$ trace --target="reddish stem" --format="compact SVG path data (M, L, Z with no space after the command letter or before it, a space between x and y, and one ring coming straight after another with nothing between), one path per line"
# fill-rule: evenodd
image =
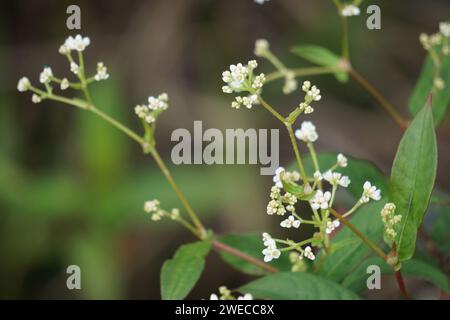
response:
M269 272L274 273L278 272L279 270L269 265L264 262L244 253L233 248L217 240L213 240L212 242L214 247L217 249L222 250L242 259L248 262L260 267L265 270Z
M406 288L403 277L400 270L399 270L395 272L395 276L399 287L402 294L405 300L409 300L410 299L407 291Z

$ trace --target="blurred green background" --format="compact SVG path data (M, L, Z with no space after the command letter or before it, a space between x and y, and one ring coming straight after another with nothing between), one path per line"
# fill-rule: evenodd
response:
M159 272L163 261L171 257L180 244L194 240L184 229L169 222L153 223L142 209L145 200L159 198L165 208L181 207L168 184L149 157L142 154L138 146L114 129L89 114L58 103L46 101L37 105L31 103L30 94L19 94L16 90L17 79L26 74L35 85L43 65L50 65L57 76L70 75L66 61L57 50L67 36L78 32L66 30L66 6L77 3L82 9L82 34L92 38L85 54L88 67L94 74L97 61L105 62L111 75L109 80L92 86L93 99L100 108L137 130L141 129L133 110L135 105L146 101L147 97L165 91L170 95L170 109L159 120L157 132L158 147L171 168L175 178L207 225L219 233L236 232L258 232L275 229L278 222L264 214L272 177L259 176L259 166L170 166L170 133L177 128L193 129L193 120L202 120L204 128L278 128L278 124L263 110L234 110L230 108L231 98L221 92L221 74L231 63L244 62L252 58L255 38L269 39L273 51L290 67L300 67L308 64L289 52L294 45L313 43L339 51L339 19L330 0L273 0L261 7L250 0L62 1L17 1L1 1L0 17L0 298L59 298L63 299L112 298L159 299ZM450 4L448 0L420 1L365 1L362 6L363 14L368 4L378 4L382 9L382 31L370 31L365 26L366 14L351 19L351 54L356 68L369 79L403 114L407 116L407 101L419 74L425 53L418 41L419 32L436 32L439 22L449 18ZM313 118L320 135L318 146L319 151L337 151L373 161L388 173L402 133L363 91L350 82L344 85L336 82L332 75L310 78L321 88L323 99L318 104ZM208 259L205 273L189 298L206 298L221 285L235 287L250 279L227 266L215 254ZM450 119L446 117L438 130L439 154L438 186L443 190L450 190L448 170L450 163ZM272 84L266 97L284 114L302 98L300 90L289 96L281 95L282 82ZM66 289L66 267L71 264L80 265L82 273L82 291ZM281 164L286 165L294 158L287 137L281 129ZM426 296L435 294L426 284L420 282L409 285ZM392 291L385 290L376 297L390 298L396 296L395 284ZM266 63L260 62L262 70L270 72L272 68Z

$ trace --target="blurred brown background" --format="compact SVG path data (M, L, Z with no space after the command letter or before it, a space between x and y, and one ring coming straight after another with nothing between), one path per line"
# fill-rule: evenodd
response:
M158 147L169 164L171 147L170 134L176 127L192 130L193 120L202 120L205 128L277 128L278 124L263 110L234 110L230 108L231 96L221 93L221 74L231 63L245 62L253 57L254 39L267 38L274 52L290 67L300 67L308 64L288 51L295 45L313 43L339 52L339 20L331 0L272 0L261 7L251 0L57 1L1 1L0 17L0 298L124 298L159 299L159 271L163 261L170 257L180 244L194 240L185 230L168 222L153 223L142 209L144 200L158 198L166 208L181 206L151 160L135 145L115 130L89 115L64 105L46 101L37 105L31 103L29 94L19 94L16 90L17 80L24 74L36 85L43 65L50 65L57 76L70 75L67 62L57 51L67 36L77 33L66 29L66 7L71 4L80 4L82 12L82 34L92 38L84 57L94 74L96 61L105 61L111 75L109 80L93 86L94 99L101 108L137 130L141 127L134 114L134 105L145 102L148 96L167 91L170 97L170 109L161 118L158 125ZM373 83L402 114L407 115L407 102L419 73L425 53L418 41L419 32L437 32L439 22L449 18L450 4L448 0L420 1L364 1L362 13L369 4L378 4L382 10L382 31L369 31L365 25L366 14L351 19L351 53L355 67ZM373 100L352 83L341 85L332 75L310 78L322 91L322 98L312 118L320 134L318 148L322 151L336 151L371 160L388 174L401 133L394 123L374 104ZM207 224L219 232L259 232L276 228L277 222L266 217L265 210L271 178L259 175L259 166L171 166L175 177ZM206 298L221 285L235 287L252 278L236 273L216 256L211 254L201 281L188 298ZM437 183L442 190L450 190L448 170L450 163L450 120L448 115L438 130L439 152L439 170ZM282 82L272 84L267 97L284 114L302 98L300 90L289 96L280 95ZM82 272L82 291L66 290L66 267L71 264L80 265ZM294 158L287 137L281 129L281 164L286 165ZM436 294L423 283L411 283L419 295L432 296ZM393 292L387 290L375 297L396 298L395 286ZM261 70L270 72L273 68L260 60Z

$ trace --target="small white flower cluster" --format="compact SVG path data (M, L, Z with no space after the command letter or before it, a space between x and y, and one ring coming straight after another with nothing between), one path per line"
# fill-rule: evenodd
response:
M273 179L274 185L278 188L283 188L282 179L285 181L290 182L296 182L300 180L300 176L299 172L295 171L288 172L282 167L280 167L276 169Z
M348 159L341 153L340 152L337 156L337 165L340 167L347 167L348 163Z
M399 223L402 219L402 215L395 215L396 206L392 203L387 203L384 207L380 212L382 221L384 225L385 233L389 240L394 242L397 235L397 233L394 229L395 225Z
M105 66L103 62L98 62L97 65L97 72L95 76L94 77L96 81L98 81L105 80L109 78L109 75L107 71L107 67Z
M277 259L279 258L281 254L280 250L277 249L276 242L271 236L271 235L267 233L262 234L264 246L266 247L262 252L264 256L264 260L265 262L269 262L273 260L273 259Z
M300 227L301 223L301 221L296 219L296 217L292 215L290 215L287 219L283 220L280 224L281 227L286 228L294 228L298 229Z
M363 186L363 192L362 196L360 200L361 203L367 203L372 199L376 201L380 200L381 198L381 192L376 186L372 185L371 184L369 181L366 181Z
M312 122L308 121L304 121L301 125L301 128L296 130L295 133L296 138L307 143L312 143L316 141L320 137L317 133L316 128Z
M272 62L272 63L284 77L285 79L284 85L282 90L284 94L288 94L293 92L297 90L298 84L297 80L295 78L295 73L284 66L273 54L270 50L269 42L265 39L257 39L255 42L254 54L258 57L262 57Z
M174 208L169 212L166 211L160 208L160 203L159 201L155 199L156 200L146 201L144 204L144 211L147 213L151 213L153 217L151 217L153 221L159 221L164 217L168 217L173 220L178 220L180 216L180 212L179 209Z
M348 176L344 176L340 173L336 172L331 172L333 171L329 170L323 174L323 179L327 181L333 186L337 186L339 185L346 188L350 183L351 182Z
M253 300L253 296L249 293L244 294L243 296L239 296L237 299L231 294L231 290L224 286L220 286L222 287L219 287L219 291L220 297L216 294L211 294L210 296L210 300Z
M320 101L321 99L320 91L315 85L311 86L311 82L309 81L305 81L302 86L302 90L306 93L304 100L299 106L300 110L306 114L307 114L313 113L314 109L310 104L314 101Z
M357 16L360 15L360 11L359 7L353 4L348 4L343 7L341 12L342 16L349 17L353 16Z
M39 79L40 83L45 84L49 83L52 79L53 75L52 69L49 67L44 67L43 71L40 74Z
M441 22L439 25L439 32L429 35L423 32L420 36L420 42L425 50L431 53L436 71L433 82L433 90L440 90L444 89L446 85L445 81L441 78L441 61L445 55L446 56L450 54L450 22Z
M328 221L325 229L327 234L331 234L334 230L340 226L340 224L339 220L335 220L333 221Z
M239 63L235 65L231 65L228 70L224 71L222 74L222 80L227 84L222 87L222 91L229 94L234 93L248 92L249 96L237 96L232 103L232 108L238 109L243 105L250 110L253 105L258 104L258 96L261 91L265 81L265 75L262 73L255 76L253 71L259 66L255 60L251 60L245 65Z
M284 195L281 195L281 189L274 185L271 189L270 197L271 199L268 204L266 211L268 215L274 215L274 214L282 216L287 212L295 213L295 208L294 206L297 202L297 198L293 195L287 191Z
M31 84L28 78L27 77L23 77L19 79L17 86L17 90L20 92L26 92L31 86Z
M155 123L158 116L164 111L168 109L168 95L165 93L161 93L158 97L150 96L148 99L148 105L137 105L135 108L135 112L137 116L145 121L146 123L151 124Z
M303 254L303 256L309 259L310 260L314 261L315 260L315 256L313 252L311 247L309 246L308 246L304 249Z
M329 208L329 202L331 199L331 193L328 191L324 192L321 190L317 190L314 196L311 200L311 207L316 210L320 209L325 210Z
M285 72L285 81L282 90L285 95L289 94L297 90L298 86L298 83L295 77L295 73L292 71L289 70Z
M71 54L69 53L73 50L80 52L83 52L86 48L86 47L90 45L90 40L88 37L84 37L79 34L74 37L70 36L65 40L64 44L60 46L59 50L59 54L60 53L64 55Z

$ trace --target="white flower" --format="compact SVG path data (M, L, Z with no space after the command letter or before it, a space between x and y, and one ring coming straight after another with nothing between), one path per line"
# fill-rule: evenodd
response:
M262 88L264 83L266 79L264 74L262 72L260 75L256 76L253 82L252 86L253 87L251 88L258 89Z
M327 223L326 232L327 234L331 234L335 229L339 227L340 223L338 220L333 220L335 221L328 221Z
M45 67L41 73L40 74L40 83L44 83L43 84L50 82L50 81L53 76L52 69L49 67Z
M76 50L76 51L80 52L84 51L86 47L90 45L90 39L87 37L83 37L79 34L74 37L70 36L65 40L64 46L69 49L72 50ZM65 48L62 49L63 53L65 49ZM61 52L61 46L60 48L60 52Z
M166 110L168 107L168 98L167 94L163 93L158 96L159 97L150 96L148 99L148 104L149 102L148 108L151 110Z
M327 190L324 194L321 190L317 190L313 198L311 200L311 207L316 210L321 209L328 209L329 205L328 201L329 202L331 198L331 193L328 191Z
M95 78L96 81L105 80L109 78L109 74L107 72L107 68L104 64L103 62L98 62L97 65L97 72L94 78Z
M230 65L229 70L223 72L222 75L222 79L230 88L235 89L240 89L246 79L249 72L249 70L247 66L243 66L240 62L236 65Z
M377 201L381 199L381 191L374 186L373 187L369 181L366 181L363 186L363 194L360 201L363 203L367 203L372 199Z
M255 41L255 46L254 53L255 55L260 57L265 55L265 54L269 49L269 44L267 40L263 39L259 39Z
M264 246L270 248L276 248L276 244L275 240L271 237L271 235L265 232L261 235L263 236L262 240L263 239Z
M277 259L280 257L281 253L276 247L266 247L262 252L264 255L264 262L269 262L273 260L273 259Z
M319 137L316 131L316 128L311 121L304 121L301 125L301 129L299 129L295 131L295 135L298 139L303 141L306 142L315 142L318 138Z
M282 90L284 94L288 94L293 92L297 89L298 85L298 83L296 79L295 78L295 73L291 71L287 71L285 77L285 82Z
M443 36L448 37L450 37L450 23L446 22L441 22L439 26L440 28L440 32Z
M232 93L233 91L231 87L227 86L223 86L222 89L223 92L226 93Z
M303 255L310 260L315 260L315 256L310 246L307 246L304 250Z
M219 298L216 294L211 294L210 297L209 301L210 300L219 300Z
M35 103L40 103L42 100L43 99L39 96L40 95L34 94L32 96L32 102Z
M272 215L275 214L279 215L283 215L286 213L286 209L281 202L281 201L276 200L272 200L268 203L266 211L268 215Z
M254 0L254 2L261 5L265 3L266 2L271 1L269 0Z
M247 63L249 69L252 70L256 68L257 68L258 64L256 60L252 60L248 61L248 65Z
M71 50L66 44L64 44L60 46L58 51L59 51L60 54L65 55L69 54Z
M243 296L238 297L237 300L253 300L253 296L249 293L248 293Z
M79 68L78 64L74 63L76 62L71 62L70 65L70 69L72 73L77 74L78 74L79 70Z
M31 84L28 78L26 77L22 77L18 82L17 86L17 90L20 92L24 92L28 90L31 85Z
M172 220L176 220L180 217L180 213L179 209L175 208L173 208L170 213L170 217Z
M315 171L313 175L315 181L321 181L323 178L322 174L318 171Z
M316 86L312 86L312 87L307 93L307 99L314 101L320 101L321 99L320 91Z
M63 78L60 84L60 85L61 90L65 90L70 87L68 86L70 85L68 80L67 78Z
M288 219L283 220L280 224L281 227L286 228L291 228L291 227L295 228L299 228L301 223L301 221L300 220L296 220L294 216L292 215L287 218Z
M285 170L283 167L280 167L276 169L275 174L273 178L273 181L276 187L281 189L283 186L281 179L281 174L286 171Z
M350 180L347 176L342 176L342 174L337 172L332 172L329 170L323 174L323 178L327 181L332 185L335 186L340 185L347 188L351 181Z
M348 17L352 16L356 16L360 15L360 10L357 6L351 4L344 6L344 8L342 10L342 15Z
M340 152L337 156L337 165L340 167L347 167L348 163L348 159L341 153Z
M157 200L154 200L150 201L146 201L144 205L144 211L148 213L155 212L160 209L159 208L160 202Z
M255 94L245 97L242 98L242 103L246 108L251 109L253 105L258 104L258 96Z
M306 93L310 90L311 86L311 82L309 81L304 81L302 86L302 90Z

